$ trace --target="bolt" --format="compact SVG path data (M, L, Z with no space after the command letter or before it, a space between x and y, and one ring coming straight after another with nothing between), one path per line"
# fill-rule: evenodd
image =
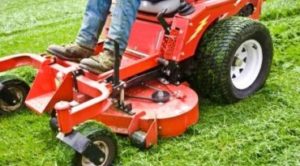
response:
M104 162L104 158L102 158L104 157L100 158L100 160L99 160L101 163Z
M169 83L166 79L162 78L161 77L160 82L164 84L169 84Z
M166 70L165 72L167 76L170 76L171 75L171 71L170 70Z
M164 97L164 92L163 91L159 91L158 93L158 97Z

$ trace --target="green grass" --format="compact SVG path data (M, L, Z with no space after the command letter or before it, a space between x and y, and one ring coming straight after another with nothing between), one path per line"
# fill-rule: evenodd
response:
M263 23L269 27L272 33L275 45L275 55L271 73L266 86L255 95L239 103L225 106L212 103L206 100L201 101L201 118L198 124L189 129L183 136L169 139L160 139L158 145L146 151L142 151L130 145L128 138L118 137L120 152L120 165L203 165L300 165L300 26L300 2L295 0L271 0L266 3L263 13ZM59 0L55 1L41 0L2 0L0 8L0 56L24 52L31 52L36 53L43 52L48 45L54 43L60 44L72 42L79 29L85 0ZM0 165L32 165L68 165L74 152L58 141L49 129L47 116L38 116L26 110L13 115L0 117ZM34 74L33 70L27 68L14 71L30 82Z

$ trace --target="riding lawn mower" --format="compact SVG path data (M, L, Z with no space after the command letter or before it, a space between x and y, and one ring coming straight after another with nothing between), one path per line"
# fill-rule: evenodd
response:
M24 104L31 110L39 114L49 113L51 127L58 132L57 138L68 145L76 151L75 159L77 165L112 165L117 155L117 144L114 133L128 135L132 143L139 148L148 148L157 143L158 138L176 137L182 134L191 126L198 122L200 105L198 94L219 103L234 103L246 98L262 88L268 76L272 62L273 50L272 40L268 29L258 21L261 11L263 0L169 0L153 3L144 0L141 5L137 20L135 21L126 51L122 57L118 51L119 44L115 41L114 55L116 59L113 70L101 74L97 74L80 68L78 63L64 60L49 54L21 54L9 56L0 59L0 72L23 66L32 66L38 69L35 79L30 87L21 79L15 76L5 75L0 77L0 114L7 114L18 110ZM95 50L96 55L103 50L103 42L99 42ZM105 28L104 36L109 29Z

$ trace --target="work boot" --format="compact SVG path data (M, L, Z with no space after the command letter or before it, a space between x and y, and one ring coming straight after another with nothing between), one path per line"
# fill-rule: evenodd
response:
M97 74L100 74L110 70L113 69L115 60L115 58L112 51L108 50L104 50L98 57L94 57L83 59L81 60L80 65L81 68L85 69Z
M84 47L77 44L72 44L64 46L54 45L50 45L46 51L53 55L59 57L60 59L77 62L80 62L81 59L90 57L93 54L94 50L89 48Z

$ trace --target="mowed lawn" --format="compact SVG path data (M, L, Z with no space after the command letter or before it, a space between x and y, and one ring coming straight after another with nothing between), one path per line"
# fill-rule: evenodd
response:
M158 145L146 151L142 151L132 146L126 137L118 137L119 147L119 165L140 165L144 166L151 165L174 165L178 166L189 165L287 165L300 165L300 0L269 0L265 5L262 18L263 22L270 28L274 39L275 55L271 73L266 86L255 95L241 102L231 105L219 105L206 100L201 100L201 117L199 122L180 137L169 139L160 139ZM25 52L39 53L44 52L48 45L55 43L60 44L69 43L73 41L79 29L86 0L1 0L0 9L0 57ZM60 166L69 165L74 152L57 140L48 125L49 116L39 116L25 109L19 113L0 117L0 165L36 166L45 165L56 165ZM29 81L33 79L34 71L28 67L14 72Z

